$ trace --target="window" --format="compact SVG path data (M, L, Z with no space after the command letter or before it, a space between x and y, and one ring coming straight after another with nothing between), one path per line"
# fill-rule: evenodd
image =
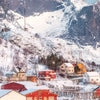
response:
M93 81L93 79L90 80Z
M23 74L22 76L24 76Z
M39 100L42 100L42 97L39 97Z
M37 100L37 97L34 97L34 100Z
M44 100L47 100L47 97L44 97Z
M32 100L32 97L27 97L28 100Z
M39 95L41 95L41 91L39 91Z
M65 70L62 70L60 71L65 72Z
M54 98L55 97L51 96L50 95L49 100L54 100Z
M63 66L60 67L63 68Z
M54 75L51 76L54 77Z

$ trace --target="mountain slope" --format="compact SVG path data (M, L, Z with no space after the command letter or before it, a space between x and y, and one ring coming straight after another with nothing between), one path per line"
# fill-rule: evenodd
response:
M28 28L28 32L25 32L23 31L24 27L24 18L20 14L13 12L15 11L9 10L7 13L7 18L2 20L2 26L6 26L5 25L10 28L12 33L10 38L6 38L10 41L12 41L17 45L23 49L25 48L30 50L28 51L34 53L37 55L38 53L44 56L50 54L51 50L53 52L60 52L59 55L62 55L67 59L73 60L73 55L74 57L74 61L77 61L75 60L80 58L80 54L81 56L82 54L81 58L85 60L86 61L94 61L97 63L99 63L99 53L100 47L99 49L100 43L100 39L99 41L100 36L99 13L98 13L100 8L99 7L99 2L95 5L88 5L84 2L80 0L78 3L79 5L78 7L77 4L76 0L71 0L63 1L61 0L59 1L61 9L60 7L60 9L48 10L43 10L43 12L42 13L38 11L32 15L32 13L30 17L28 13L28 15L26 18L26 27ZM37 33L39 37L40 38L34 37ZM54 2L51 0L47 0L46 2ZM39 2L43 2L38 0L37 0ZM57 1L53 0L56 2L58 2L58 0ZM29 10L31 11L29 13L34 11ZM57 8L58 6L54 6ZM28 41L31 40L32 42ZM44 4L44 2L43 3L41 4ZM57 48L59 49L54 49ZM37 48L37 53L36 51ZM69 56L68 54L69 51ZM67 57L70 56L69 58ZM22 37L23 35L23 39ZM19 41L20 39L20 43ZM90 52L89 50L90 48Z

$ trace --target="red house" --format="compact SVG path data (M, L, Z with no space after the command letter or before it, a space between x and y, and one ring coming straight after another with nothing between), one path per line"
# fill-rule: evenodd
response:
M94 97L97 98L99 97L100 99L100 87L99 87L95 89L94 92Z
M12 82L14 83L9 83L1 86L1 89L6 89L7 91L7 89L11 90L15 90L16 91L21 92L25 90L27 90L24 86L24 85L16 83Z
M52 70L48 70L46 71L40 71L39 74L39 78L45 80L51 80L56 79L56 73Z
M37 90L29 89L31 90L27 90L20 93L24 95L27 97L27 100L57 100L57 95L49 92L49 90Z

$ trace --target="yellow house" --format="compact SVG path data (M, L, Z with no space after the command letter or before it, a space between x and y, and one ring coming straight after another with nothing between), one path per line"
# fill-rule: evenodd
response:
M75 67L75 73L79 74L83 74L87 72L86 68L85 67L82 63L78 63Z
M18 77L20 81L24 81L27 80L26 74L23 70L22 68L17 74L17 78Z
M26 74L22 68L20 69L19 70L19 71L15 73L8 75L10 74L7 75L8 79L8 81L26 81L27 79Z

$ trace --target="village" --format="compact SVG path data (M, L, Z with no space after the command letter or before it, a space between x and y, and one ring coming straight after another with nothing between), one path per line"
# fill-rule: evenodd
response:
M48 69L48 70L37 71L37 67L36 69L34 69L36 73L35 75L27 75L23 68L19 67L16 67L14 71L15 72L8 73L3 77L0 78L0 88L1 86L0 93L0 100L99 100L100 98L100 86L99 88L100 82L100 76L98 72L94 71L87 71L86 67L81 63L74 64L70 63L62 63L64 64L60 65L58 70L57 71L51 70ZM37 65L38 67L38 64Z
M17 0L21 2L21 4L18 4L18 10L23 14L21 16L20 13L16 13L17 7L13 12L13 6L10 10L10 3L7 3L8 0L1 0L0 11L0 44L2 44L1 55L1 61L0 66L4 69L2 70L3 75L0 76L0 100L100 100L100 69L98 70L99 67L95 66L93 63L92 66L88 65L88 69L85 64L90 60L88 59L83 61L81 50L79 51L80 47L84 48L83 51L87 51L83 55L86 53L86 57L92 59L95 63L96 56L99 60L99 53L94 52L93 56L91 52L89 53L90 47L87 42L90 44L94 43L97 46L93 46L99 51L96 47L100 47L98 31L100 31L98 22L100 22L99 18L99 14L97 17L96 8L98 13L100 4L98 7L89 5L89 10L85 10L86 6L84 9L79 5L78 1L75 3L75 0L67 0L67 3L62 3L66 0L54 0L54 5L56 1L61 4L56 7L57 11L51 12L46 10L43 14L37 12L30 11L33 15L28 17L26 13L29 13L28 9L30 9L30 6L27 7L26 1L32 4L27 0ZM75 44L70 42L73 40L74 37L76 42L80 40L84 40L84 41L80 42L84 46L82 46L77 43L78 47L74 49L79 53L72 52L72 50L75 45L72 45L68 51L68 49L71 44ZM5 69L5 64L7 60L9 64L7 69L11 68L10 61L12 61L12 69L7 73L3 73ZM39 5L38 10L44 9L42 4L43 0L36 0ZM37 62L32 57L37 55L40 55L41 63ZM42 64L41 67L47 64L49 65L49 68L38 70L39 64ZM72 56L67 58L68 62L62 59L62 55L67 55L69 54ZM69 41L65 42L62 40L55 37L65 37L64 41L67 37ZM68 58L75 58L72 53L76 54L76 59L71 62L72 59ZM81 0L89 3L89 1L94 2L89 0ZM48 5L45 7L47 8L53 7ZM57 62L59 66L53 66ZM79 7L82 10L79 14ZM93 42L96 42L96 35L97 37L97 44ZM85 39L89 40L84 44L85 40ZM28 59L29 55L32 59ZM31 74L31 70L35 72ZM11 1L17 4L14 0ZM94 59L89 56L92 55ZM52 0L49 1L53 4ZM68 38L67 34L70 33ZM68 47L65 47L67 43ZM80 56L78 60L77 56ZM28 67L30 67L30 72L28 68ZM44 0L45 2L49 0ZM15 7L17 5L13 4ZM42 37L43 33L45 35ZM9 54L10 55L6 55L6 53ZM48 56L50 54L53 56ZM78 10L74 9L78 8ZM82 35L82 37L78 37ZM46 57L47 55L47 59L45 59ZM87 48L86 47L85 49L85 44ZM72 2L69 1L74 1ZM63 52L66 51L68 52ZM61 54L61 59L60 57Z

